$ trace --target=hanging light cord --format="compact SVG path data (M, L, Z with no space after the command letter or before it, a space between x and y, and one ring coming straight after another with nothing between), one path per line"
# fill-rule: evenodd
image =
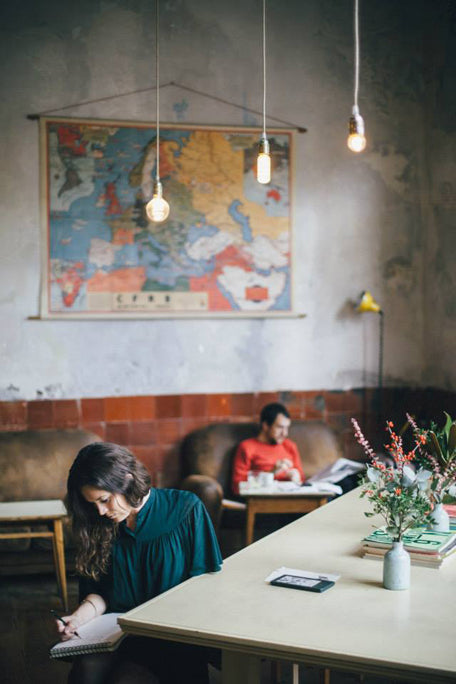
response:
M159 0L156 0L156 17L155 38L156 76L156 181L160 181L159 166L159 137L160 133L159 116L160 97L159 76Z
M263 63L263 138L266 138L266 5L266 0L263 0L263 6L262 29L262 41Z
M359 79L359 0L355 0L354 7L354 22L355 44L355 67L354 90L354 105L358 110L358 101Z

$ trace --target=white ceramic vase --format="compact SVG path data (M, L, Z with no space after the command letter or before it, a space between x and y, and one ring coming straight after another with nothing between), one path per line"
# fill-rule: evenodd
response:
M383 587L390 590L407 590L410 586L410 555L405 549L402 541L394 541L391 549L384 555L383 572Z
M429 523L429 529L433 531L440 532L448 532L450 529L450 522L448 514L444 508L442 503L437 503L432 511L431 516L433 522Z

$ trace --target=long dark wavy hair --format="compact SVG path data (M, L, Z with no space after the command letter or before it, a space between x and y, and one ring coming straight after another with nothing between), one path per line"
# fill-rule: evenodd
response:
M145 495L149 492L151 485L150 477L146 469L127 448L111 443L99 442L90 444L80 450L70 470L67 483L67 505L72 521L72 526L76 549L76 569L79 574L98 580L108 570L112 545L117 534L118 524L99 514L94 505L86 501L80 490L86 485L115 494L122 494L130 505L134 508L138 507Z

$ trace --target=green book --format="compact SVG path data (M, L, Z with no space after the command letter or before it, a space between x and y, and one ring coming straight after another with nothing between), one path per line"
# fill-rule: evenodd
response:
M448 547L456 542L456 532L452 531L446 532L436 532L422 528L415 528L409 530L404 534L403 539L404 546L407 550L414 551L418 551L422 553L436 554L441 553ZM391 536L386 532L385 528L379 528L363 539L362 542L364 546L371 546L379 548L384 548L392 545L393 540Z

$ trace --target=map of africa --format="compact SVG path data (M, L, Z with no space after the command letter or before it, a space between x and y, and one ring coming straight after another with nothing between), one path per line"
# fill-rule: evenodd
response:
M163 224L153 224L148 221L144 206L151 197L156 168L156 140L155 125L48 118L41 121L44 150L45 198L45 260L47 267L43 280L42 315L50 317L133 317L165 315L272 315L291 311L290 131L268 131L272 160L272 181L261 186L254 178L259 132L246 129L233 129L160 126L160 174L164 196L170 204L170 215Z

